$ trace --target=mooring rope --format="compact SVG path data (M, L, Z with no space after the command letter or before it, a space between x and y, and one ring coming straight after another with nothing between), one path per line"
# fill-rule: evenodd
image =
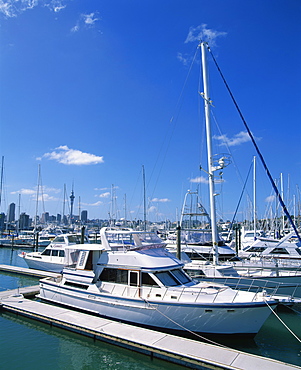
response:
M266 303L268 307L269 307L272 312L277 318L284 326L301 344L301 339L291 330L279 316L272 308L268 303L267 301Z
M156 307L155 310L160 313L160 314L185 331L189 332L190 334L194 335L199 338L211 343L212 344L223 347L228 349L231 348L226 346L211 340L199 334L194 332L178 323L162 312ZM144 300L149 306L153 306L148 301L144 299Z

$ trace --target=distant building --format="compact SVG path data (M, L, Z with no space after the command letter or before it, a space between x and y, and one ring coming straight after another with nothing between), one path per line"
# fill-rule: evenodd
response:
M10 223L15 221L15 203L11 203L9 206L8 211L8 222Z
M82 212L81 210L81 220L84 224L85 223L88 221L88 212L87 210L83 210Z
M46 223L49 222L49 214L50 213L46 212L42 214L41 221L42 223Z
M57 218L57 223L60 224L62 220L62 218L61 214L57 214L56 220Z
M24 230L29 228L29 215L25 214L27 213L22 213L20 214L19 223L19 228L20 230Z
M64 225L68 225L68 219L66 215L64 215L63 218L63 223Z
M5 215L4 213L0 213L0 230L4 230L5 228Z

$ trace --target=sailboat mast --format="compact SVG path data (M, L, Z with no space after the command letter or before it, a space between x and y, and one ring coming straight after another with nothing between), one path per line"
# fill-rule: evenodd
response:
M39 191L41 179L41 174L40 163L38 166L38 177L37 186L36 203L36 211L35 215L34 230L36 233L37 226L38 210L39 195Z
M1 206L2 196L3 180L4 164L4 156L2 156L1 174L0 187L0 208Z
M145 172L144 165L142 166L143 174L143 200L144 208L143 206L144 210L144 229L146 232L146 196L145 179Z
M256 212L257 208L256 199L257 201L256 194L256 158L254 155L253 162L253 220L254 226L253 224L254 234L254 240L256 240L256 236L257 230L256 225L257 221L257 217Z
M218 244L218 238L216 218L215 192L213 160L212 151L212 141L211 128L210 105L211 105L210 100L208 80L207 64L206 53L206 43L201 41L202 63L202 68L204 93L203 93L205 113L206 128L207 150L208 164L209 186L210 208L211 223L212 235L212 241L214 249L213 261L214 265L218 263L218 252L217 248Z

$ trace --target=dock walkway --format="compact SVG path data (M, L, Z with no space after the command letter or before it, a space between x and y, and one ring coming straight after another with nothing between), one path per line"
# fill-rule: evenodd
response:
M28 275L30 276L43 278L48 277L56 277L60 274L57 273L46 271L39 270L26 268L27 267L22 267L14 266L10 265L0 264L0 271L8 272L13 273L24 275Z
M0 292L0 308L7 311L41 321L50 325L62 328L91 337L95 340L100 340L148 355L194 369L204 369L253 370L257 368L268 370L284 370L301 369L297 366L231 349L167 334L122 323L61 307L51 305L27 299L24 297L36 294L39 289L38 285L11 291Z

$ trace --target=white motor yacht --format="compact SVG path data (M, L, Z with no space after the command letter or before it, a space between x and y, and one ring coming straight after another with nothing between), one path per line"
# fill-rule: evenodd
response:
M246 258L254 257L269 258L275 258L283 260L292 261L296 261L301 263L301 253L300 242L294 240L290 240L293 234L292 233L279 240L275 239L263 238L259 238L245 248L239 252L239 257Z
M52 242L41 252L23 252L18 256L23 257L29 268L41 270L46 271L57 272L61 272L66 262L67 257L66 252L66 247L74 246L81 243L81 234L61 234L54 238ZM84 243L89 243L88 239L85 235L84 239Z
M76 308L113 319L154 328L181 331L189 330L194 332L228 334L256 334L272 311L278 303L263 292L250 292L235 290L221 284L210 282L198 282L190 278L183 270L183 263L166 250L165 244L155 233L125 229L103 228L100 233L101 239L101 244L92 244L78 245L76 265L73 258L70 264L64 267L62 276L57 278L47 278L40 280L40 291L39 298L52 302Z

